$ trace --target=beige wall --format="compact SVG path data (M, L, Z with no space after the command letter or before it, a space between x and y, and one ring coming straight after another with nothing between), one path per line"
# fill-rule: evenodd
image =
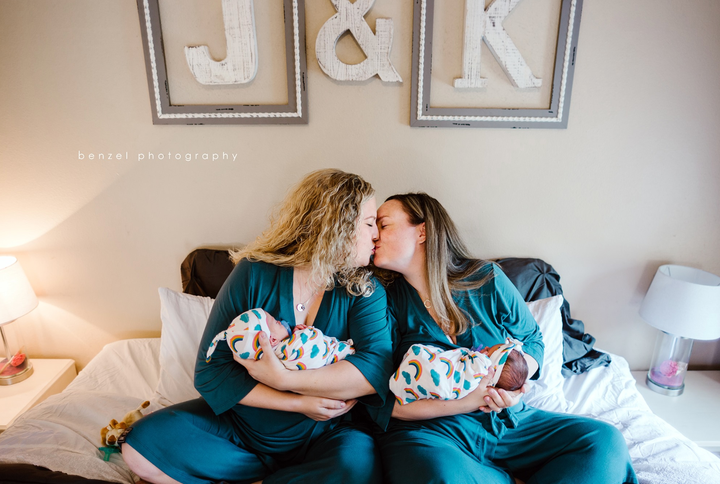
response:
M689 265L720 274L720 48L720 3L713 0L585 0L569 123L567 130L411 129L409 125L413 1L379 0L368 18L393 17L396 31L392 59L405 83L387 86L378 80L340 85L320 71L314 55L315 38L322 23L334 13L329 0L306 0L310 117L308 126L153 126L135 1L58 1L2 0L0 12L0 254L18 255L42 303L39 308L16 323L34 357L72 357L84 366L104 344L117 339L160 334L158 285L179 289L179 263L190 250L203 246L226 246L249 241L264 228L269 210L281 199L287 187L311 169L332 166L362 174L376 186L380 198L407 190L426 190L445 203L475 253L480 257L529 256L544 258L558 269L575 317L582 319L601 347L625 356L635 369L647 368L655 333L636 313L657 266L668 262ZM238 153L237 161L137 161L138 153ZM694 365L720 367L720 343L696 343ZM128 152L130 160L78 160L78 153Z

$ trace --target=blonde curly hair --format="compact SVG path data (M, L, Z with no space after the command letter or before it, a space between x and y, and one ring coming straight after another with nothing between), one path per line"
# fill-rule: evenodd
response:
M231 259L236 263L245 258L252 261L261 261L280 266L292 267L307 265L311 267L310 283L329 290L337 285L344 286L351 295L370 295L374 289L370 269L354 267L356 257L355 242L362 205L375 195L371 185L359 176L334 169L324 169L310 173L293 188L285 199L276 209L271 219L269 228L253 242L241 249L231 251Z

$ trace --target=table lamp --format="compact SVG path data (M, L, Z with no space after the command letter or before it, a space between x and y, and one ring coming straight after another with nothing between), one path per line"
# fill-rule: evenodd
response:
M684 381L694 340L711 340L720 338L720 277L698 269L676 265L662 265L658 269L640 308L640 315L648 323L661 331L657 338L650 367L646 379L649 388L664 395L675 396L682 395L684 388Z
M5 358L0 359L0 385L10 385L27 379L34 371L31 363L26 356L24 348L20 345L16 348L10 348L3 326L8 324L25 315L37 307L38 300L22 268L16 258L11 256L0 256L0 336L2 340Z

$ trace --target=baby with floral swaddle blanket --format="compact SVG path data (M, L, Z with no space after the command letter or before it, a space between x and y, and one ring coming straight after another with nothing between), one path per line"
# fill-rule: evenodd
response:
M411 347L404 356L400 366L390 379L390 388L401 405L407 404L420 399L438 399L447 400L463 398L477 388L481 379L486 376L490 368L495 368L495 373L489 385L510 391L514 391L522 387L528 375L528 367L520 351L522 343L508 338L505 343L475 351L468 350L464 348L445 350L432 346L415 344Z
M234 319L226 330L217 334L211 343L206 356L206 362L210 361L218 343L224 339L233 353L242 359L260 359L263 352L258 338L262 332L267 334L275 353L286 368L293 370L315 369L337 362L354 353L353 341L341 342L337 338L326 336L319 330L311 326L297 325L293 331L287 322L279 321L261 309L251 309L241 314Z

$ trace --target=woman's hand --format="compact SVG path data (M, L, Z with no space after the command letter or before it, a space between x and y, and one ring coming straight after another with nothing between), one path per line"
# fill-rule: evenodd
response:
M299 406L296 412L301 413L314 420L319 421L326 421L342 415L350 411L357 402L355 399L346 401L330 399L319 397L305 396L301 396Z
M249 374L257 381L275 389L281 391L287 390L286 380L290 375L291 370L288 370L277 357L267 335L263 331L258 338L263 352L262 356L260 360L248 359L243 359L234 354L233 356L234 360L246 368Z

